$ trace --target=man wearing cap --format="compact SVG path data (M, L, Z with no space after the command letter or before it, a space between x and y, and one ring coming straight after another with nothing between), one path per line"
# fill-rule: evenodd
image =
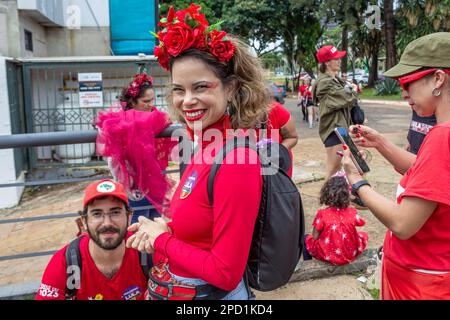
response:
M319 104L319 135L325 146L327 158L326 161L326 171L325 178L327 179L333 175L340 169L341 163L341 159L336 153L341 147L341 143L333 130L337 127L349 127L352 123L350 110L356 102L357 98L352 90L351 85L340 78L336 76L340 70L340 59L346 55L346 51L338 51L333 45L325 45L319 49L316 55L319 65L319 75L313 89L313 98L316 105Z
M382 299L450 299L450 125L450 50L450 32L432 33L408 44L398 64L384 74L398 80L403 89L402 96L420 117L435 115L437 124L429 130L418 152L417 156L397 146L373 129L365 126L351 126L352 137L357 145L364 147L374 147L399 171L404 174L399 183L395 202L388 200L378 193L359 175L350 158L348 150L344 151L343 164L353 192L358 194L376 218L388 228L383 247L382 282L381 291Z
M82 220L88 234L83 234L78 246L81 257L81 279L78 283L72 281L72 274L80 273L80 269L68 270L66 253L69 244L57 252L51 259L45 270L40 287L35 300L63 300L67 298L82 300L130 300L143 299L146 288L147 279L142 270L138 251L125 247L125 241L128 237L127 231L131 218L131 211L128 205L128 197L122 185L111 180L103 180L89 184L85 190L83 205ZM75 294L68 295L71 290Z

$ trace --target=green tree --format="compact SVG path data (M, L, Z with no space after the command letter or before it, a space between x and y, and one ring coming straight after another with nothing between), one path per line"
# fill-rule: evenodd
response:
M255 50L258 55L263 56L269 52L276 50L280 47L285 57L286 63L293 78L298 75L302 67L308 72L312 74L316 64L314 57L318 40L323 32L318 15L319 0L236 0L234 6L224 16L224 29L229 30L245 39ZM298 83L298 76L294 83L294 88Z
M315 0L290 0L279 3L277 8L279 25L279 32L282 43L281 44L290 71L294 82L292 86L297 87L299 82L300 72L302 67L313 76L313 71L316 65L314 55L316 51L316 45L324 30L321 25L319 17L319 10L320 2Z
M375 28L368 28L367 24L363 22L366 14L372 14L365 11L362 11L358 16L357 27L352 34L351 45L354 56L363 60L369 72L368 87L374 87L375 83L378 79L378 62L379 52L383 42L382 31ZM376 5L376 1L373 1Z
M391 68L396 65L397 61L396 42L395 43L396 36L395 27L394 4L394 0L384 0L384 18L385 23L384 25L385 47L386 54L385 69L387 70Z
M340 47L340 50L344 50L348 52L350 41L349 37L354 30L359 28L361 24L361 15L365 10L367 6L367 2L363 0L343 1L345 0L323 0L320 7L321 16L325 17L325 23L333 22L339 25L341 33L338 42L332 43L334 45ZM346 56L342 59L341 68L342 73L346 73L348 68L348 56Z
M396 11L395 14L397 29L396 43L398 52L399 55L403 52L407 44L420 37L435 32L450 32L450 0L399 0L399 7Z
M270 52L260 57L264 68L268 70L275 70L278 68L283 68L285 63L284 62L283 56L282 52Z
M191 3L196 3L194 4L199 5L202 7L201 11L207 18L210 24L213 24L219 21L222 16L222 10L224 7L224 3L228 3L232 4L233 1L229 0L225 1L203 0L196 1L188 0L175 0L165 1L163 0L158 2L160 3L159 10L159 15L166 16L170 7L173 6L175 10L181 10L189 7Z
M254 49L259 57L269 52L275 51L279 47L275 43L279 37L277 27L277 21L273 18L277 16L276 7L273 0L235 0L233 6L225 11L223 16L224 22L223 27L229 32L239 36L243 39Z

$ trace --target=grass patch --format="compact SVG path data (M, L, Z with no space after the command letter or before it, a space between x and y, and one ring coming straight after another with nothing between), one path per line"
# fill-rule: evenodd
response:
M370 289L366 288L366 289L370 294L373 298L375 300L380 300L380 289Z
M394 95L385 95L387 96L376 95L376 91L375 88L363 88L362 93L359 94L359 98L362 99L368 99L383 100L387 100L402 101L403 99L401 95L402 94Z

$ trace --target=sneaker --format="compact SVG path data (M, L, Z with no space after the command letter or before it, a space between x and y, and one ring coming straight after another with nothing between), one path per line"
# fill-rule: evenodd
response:
M355 208L359 210L367 210L369 209L362 200L359 196L355 196L357 197L351 199L351 201Z

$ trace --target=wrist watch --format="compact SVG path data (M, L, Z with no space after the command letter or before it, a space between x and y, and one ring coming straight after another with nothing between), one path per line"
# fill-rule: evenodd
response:
M357 196L357 192L359 189L360 188L365 185L371 186L369 182L366 180L361 180L357 182L353 184L352 183L351 190L352 195Z

